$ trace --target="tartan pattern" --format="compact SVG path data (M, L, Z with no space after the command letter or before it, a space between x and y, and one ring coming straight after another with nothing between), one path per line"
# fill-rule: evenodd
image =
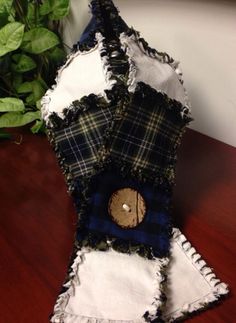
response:
M87 231L87 234L92 233L128 241L135 244L143 244L152 248L153 254L156 256L165 256L168 254L169 246L169 240L171 224L171 218L168 210L170 202L170 193L163 192L160 188L154 188L148 183L141 183L137 180L133 178L123 178L118 170L113 170L111 171L104 171L98 175L96 177L90 185L92 188L92 192L86 216L87 218L83 228L80 229L83 231L78 230L78 240L86 236L85 232ZM128 228L124 229L116 224L112 219L108 212L108 201L114 191L125 187L129 187L138 191L144 198L146 206L146 213L143 221L133 228Z
M93 169L93 167L98 158L98 151L103 141L104 132L110 121L114 112L115 107L97 108L99 107L92 107L86 111L81 112L77 120L72 123L68 126L62 129L54 131L55 142L66 164L72 173L74 178L90 174Z
M172 170L176 160L176 153L175 149L181 134L184 123L180 116L180 113L170 109L170 104L169 100L165 94L159 93L143 82L134 94L133 99L130 105L126 107L123 118L117 121L113 131L110 148L111 157L113 156L115 161L117 158L128 162L135 169L141 168L154 173L161 172L168 174Z

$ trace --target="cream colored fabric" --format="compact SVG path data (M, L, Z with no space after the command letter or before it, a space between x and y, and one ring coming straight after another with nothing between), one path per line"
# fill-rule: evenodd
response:
M67 292L59 296L55 309L55 314L51 322L78 323L94 322L98 323L119 322L128 322L132 323L145 322L143 316L147 310L155 319L155 314L162 304L160 300L163 279L161 269L169 263L167 259L148 260L134 254L130 255L120 253L110 249L108 252L92 251L84 248L77 256L72 267L75 276L66 286L70 286ZM228 292L227 286L219 281L201 257L181 233L178 229L174 229L171 245L171 255L167 273L168 279L166 289L167 302L164 308L163 317L165 322L170 322L186 313L201 309L221 296Z

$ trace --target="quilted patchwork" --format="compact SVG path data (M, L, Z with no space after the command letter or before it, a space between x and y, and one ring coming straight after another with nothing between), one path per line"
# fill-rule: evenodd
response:
M90 109L80 113L77 120L72 123L68 126L54 132L55 141L62 155L65 159L65 163L69 166L74 178L85 176L90 174L98 157L98 151L102 143L104 131L107 127L113 114L114 107L106 108L102 108L94 106L90 108Z
M118 120L114 128L110 148L110 153L114 160L119 159L129 163L133 169L142 169L155 174L158 172L162 174L170 180L173 180L173 173L176 160L176 149L186 121L182 118L181 114L182 105L178 102L169 98L164 94L156 91L146 84L140 82L134 94L131 104L127 106L122 119Z
M158 188L154 188L149 184L142 184L137 180L129 178L123 178L118 171L104 171L92 181L91 186L93 191L89 203L89 207L87 211L87 216L83 230L83 234L81 236L81 231L78 231L78 240L91 233L99 236L115 238L136 244L142 244L151 248L152 251L155 256L166 256L169 249L169 239L171 231L171 223L169 211L170 194L162 191ZM128 187L138 191L141 194L145 201L146 207L146 213L143 221L133 228L128 228L124 229L114 222L108 211L109 200L113 192L126 187Z

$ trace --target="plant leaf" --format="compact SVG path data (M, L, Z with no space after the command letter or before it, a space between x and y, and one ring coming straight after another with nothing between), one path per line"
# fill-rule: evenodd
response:
M48 16L50 20L58 20L62 18L68 14L69 10L69 0L59 0L61 1L55 0L45 0L41 6L40 9L40 15L45 15L49 14L49 16Z
M8 17L11 11L13 0L0 0L0 26L4 26L7 22L8 21Z
M45 130L44 124L43 120L36 120L35 124L30 128L32 133L35 133L33 134L40 132L44 132Z
M41 16L43 16L49 14L51 11L52 10L51 5L49 0L44 0L40 7L39 12Z
M17 89L18 94L31 93L28 97L27 95L26 101L28 104L35 105L37 101L41 99L41 98L45 92L46 89L45 89L41 80L35 80L31 82L25 82L20 85Z
M38 27L32 29L24 34L24 35L21 47L24 51L35 54L39 54L59 44L59 39L57 35L51 31L46 28L42 27Z
M52 49L48 54L49 58L54 62L57 64L61 63L65 58L66 56L65 52L60 48L58 47L56 47Z
M23 38L24 30L24 25L18 22L11 22L6 25L0 29L0 56L2 56L9 52L16 50L21 44Z
M13 71L21 73L29 71L33 69L37 66L33 59L27 55L23 54L16 54L12 56L13 60L17 63L15 65L13 62L12 67Z
M9 14L12 6L13 0L0 0L0 15L1 15L5 13Z
M31 82L25 82L23 83L17 88L17 92L21 94L22 93L28 93L32 92L32 86Z
M14 73L13 78L13 79L12 83L15 90L17 90L20 86L22 84L23 78L22 74L18 73Z
M30 104L36 104L36 103L43 95L45 91L45 90L42 86L40 81L36 80L33 80L35 81L32 81L32 95L31 93L30 98L28 97L26 98L26 102Z
M39 100L36 102L36 106L38 110L41 110L41 100Z
M25 125L35 120L39 120L41 116L40 112L38 111L34 111L36 112L28 112L24 114L23 114L19 112L9 112L5 113L1 116L0 117L0 128L9 127L17 127Z
M0 112L7 112L20 111L24 111L25 109L25 107L23 101L17 98L10 97L6 97L4 98L0 98Z
M28 1L29 2L28 4L27 17L27 21L30 27L31 30L31 28L47 26L47 22L45 18L45 17L40 16L39 9L35 10L36 8L36 4ZM44 1L43 2L44 4Z

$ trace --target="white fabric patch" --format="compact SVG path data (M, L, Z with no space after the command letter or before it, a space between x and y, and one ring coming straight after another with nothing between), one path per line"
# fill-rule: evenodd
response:
M64 108L68 108L73 101L81 99L84 96L93 93L96 95L101 95L107 87L100 55L98 47L88 52L78 52L70 58L63 68L58 73L57 83L53 90L47 91L46 95L48 98L47 103L43 98L42 103L48 104L45 108L47 111L47 116L53 112L55 112L61 117L63 117L62 112Z
M173 238L171 244L171 254L169 266L167 273L168 280L166 296L167 294L167 301L163 315L165 322L172 322L176 319L181 317L187 313L191 313L197 310L204 309L211 303L217 300L222 296L228 293L228 289L226 284L217 279L213 271L202 258L195 249L181 232L176 227L173 231Z
M130 255L122 254L110 249L106 252L94 251L83 249L78 254L72 266L74 276L65 286L69 287L67 291L59 296L56 304L51 322L76 323L85 323L92 322L96 323L121 322L140 323L145 321L143 315L147 310L155 319L155 313L161 305L161 300L157 301L161 294L162 284L162 278L161 269L168 263L167 259L148 260L134 254ZM166 291L167 301L163 314L164 322L171 322L187 313L203 308L223 295L228 293L227 285L219 281L211 270L178 229L174 229L171 245L171 256L168 271L168 282Z
M156 295L156 272L160 269L157 265L157 261L152 261L144 259L137 255L122 254L111 249L107 252L97 251L92 251L84 254L84 260L78 272L80 284L76 287L74 295L70 297L70 299L65 309L66 312L82 316L93 317L102 319L117 320L136 320L141 319L144 313L148 310Z
M109 69L109 57L100 54L103 49L103 42L104 38L100 33L96 33L97 45L89 51L85 52L80 51L70 55L65 64L58 72L55 85L47 91L41 101L42 118L47 122L50 115L54 112L60 117L64 119L63 110L70 107L73 101L79 100L84 96L92 93L106 98L104 90L111 89L116 81L112 79L112 73ZM128 86L129 92L134 92L137 82L141 81L148 84L159 92L163 92L171 98L180 102L184 105L188 104L188 100L185 89L179 80L178 74L169 64L161 62L157 59L149 56L140 48L138 42L123 33L120 37L122 47L126 52L129 58L130 70L129 68Z
M174 70L169 64L161 62L157 59L151 57L144 53L132 36L130 37L124 34L121 34L120 39L123 46L125 48L130 59L130 63L136 71L133 74L129 80L129 91L134 92L137 82L141 81L149 85L158 91L166 93L169 97L176 100L180 102L184 105L186 104L186 94L183 86L180 82L177 74Z

